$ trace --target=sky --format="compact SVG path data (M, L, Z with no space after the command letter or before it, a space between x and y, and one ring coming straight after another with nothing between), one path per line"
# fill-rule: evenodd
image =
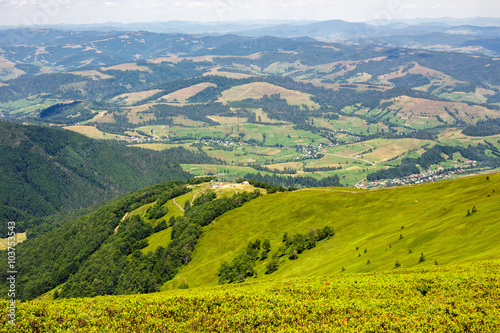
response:
M203 21L266 20L322 20L339 19L352 22L379 20L389 21L395 19L452 17L456 18L477 17L500 17L500 1L496 0L183 0L142 0L138 1L126 0L0 0L0 26L13 25L47 25L67 23L80 24L115 22L124 23L179 20L186 21Z

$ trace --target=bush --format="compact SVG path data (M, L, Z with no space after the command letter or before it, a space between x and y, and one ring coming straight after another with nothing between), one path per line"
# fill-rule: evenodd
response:
M271 259L266 265L266 269L265 274L270 274L277 270L279 265L277 260L273 259Z

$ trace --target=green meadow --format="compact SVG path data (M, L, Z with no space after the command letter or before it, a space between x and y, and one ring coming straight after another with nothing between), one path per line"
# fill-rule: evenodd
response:
M498 173L457 179L421 185L377 190L348 190L341 188L307 189L292 192L267 195L252 201L242 207L229 212L206 227L193 254L193 260L183 268L174 280L166 283L164 289L177 288L184 280L192 287L217 284L217 271L222 263L230 261L245 248L249 241L270 239L272 249L270 256L280 248L283 234L306 233L313 228L333 227L336 232L334 236L302 254L294 261L283 259L279 270L269 275L263 274L267 260L257 263L258 279L309 277L340 274L343 266L347 273L362 273L392 270L397 260L403 268L414 268L429 267L435 264L446 265L499 257L497 241L500 236L500 178ZM474 209L478 210L470 216L465 215ZM424 262L419 262L422 252L425 258Z

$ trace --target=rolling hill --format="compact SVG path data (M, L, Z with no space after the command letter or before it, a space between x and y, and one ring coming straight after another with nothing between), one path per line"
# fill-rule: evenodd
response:
M335 229L335 235L326 241L319 242L315 248L306 251L294 260L289 260L287 255L280 257L280 268L272 274L264 274L266 261L259 261L256 266L258 279L315 277L340 274L343 266L348 274L391 270L397 260L405 268L430 267L437 261L440 265L444 265L498 258L496 240L500 231L500 210L498 194L499 174L492 174L487 181L485 176L470 177L424 185L371 191L360 191L332 188L315 188L264 196L226 214L206 227L193 254L193 259L165 288L177 288L183 281L194 287L217 284L219 267L226 261L231 261L237 254L246 249L248 242L269 239L271 243L270 258L283 244L283 234L306 234L312 230L330 226ZM422 252L427 260L418 263ZM474 207L478 210L470 216L466 216Z
M338 188L317 188L256 196L254 187L240 184L202 185L185 185L181 182L164 183L135 192L100 208L91 214L68 222L62 226L19 245L18 252L25 258L20 265L24 273L21 287L23 299L32 299L58 286L60 297L90 296L147 292L177 288L183 285L194 287L214 285L223 282L222 268L226 264L240 281L317 277L328 275L381 272L399 268L427 268L434 265L453 265L498 258L497 244L499 216L498 196L499 174L489 174L427 184L370 191ZM59 250L47 259L43 259L43 253L52 251L55 245ZM267 186L268 193L286 190ZM269 245L264 255L261 245L266 239ZM94 238L92 242L82 247L80 242ZM40 262L34 266L29 263L36 259ZM266 183L252 183L257 186Z
M180 182L163 183L128 195L58 229L17 246L18 253L27 262L38 260L38 267L22 263L24 276L19 283L24 296L46 293L41 299L19 304L18 331L33 326L40 330L92 328L97 330L126 329L200 331L251 329L327 331L404 329L411 331L435 329L460 330L481 330L495 327L498 308L495 304L498 288L498 246L499 219L498 192L500 179L498 173L416 186L370 191L335 188L319 188L263 195L228 210L203 226L189 259L183 262L174 278L163 285L163 293L67 299L71 290L87 296L115 293L103 286L151 283L144 279L162 266L150 266L154 258L174 248L179 241L177 228L198 213L235 196L237 192L254 190L247 185L223 184L211 195L212 184L192 184L187 187ZM229 264L245 282L220 285L222 268ZM152 218L153 207L169 207L165 212L174 226L161 225L161 219ZM44 260L44 253L56 249L50 261ZM131 294L133 289L122 289L117 294ZM276 262L273 272L268 272L271 260ZM325 227L331 227L331 234L321 234ZM172 256L161 265L173 265ZM94 293L86 294L87 288L94 288ZM298 253L302 241L307 243Z

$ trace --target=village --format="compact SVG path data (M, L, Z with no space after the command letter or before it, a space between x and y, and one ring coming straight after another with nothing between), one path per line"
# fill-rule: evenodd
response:
M371 189L407 185L417 185L447 179L453 179L460 175L465 175L479 172L484 170L477 168L477 161L468 160L462 165L455 164L449 168L444 168L443 166L439 166L434 170L427 170L426 172L419 174L412 174L410 176L381 181L377 180L367 183L363 180L354 186L359 189Z

